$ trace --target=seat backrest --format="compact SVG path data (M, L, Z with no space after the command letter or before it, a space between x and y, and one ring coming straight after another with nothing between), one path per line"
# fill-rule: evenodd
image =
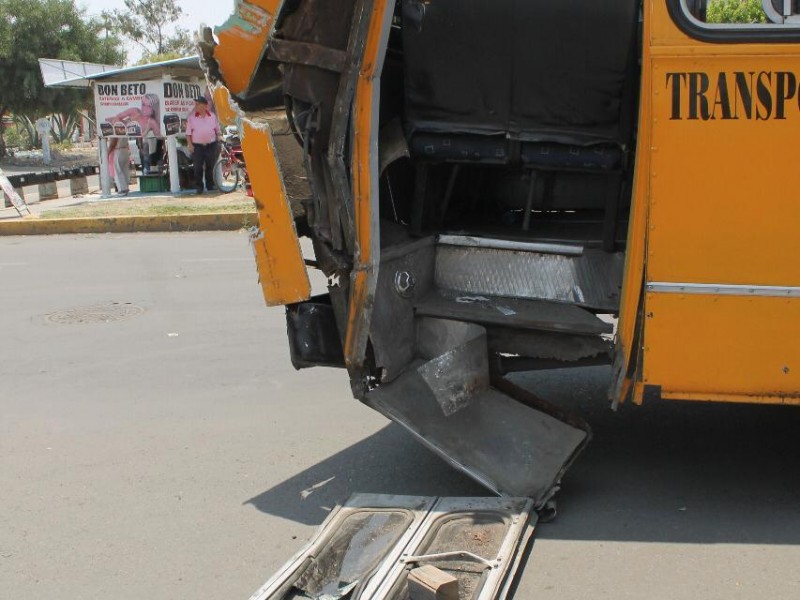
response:
M628 143L634 103L626 101L637 56L635 50L639 0L429 0L403 0L403 39L406 74L406 127L411 131L506 135L513 140L555 142L581 145L602 142Z

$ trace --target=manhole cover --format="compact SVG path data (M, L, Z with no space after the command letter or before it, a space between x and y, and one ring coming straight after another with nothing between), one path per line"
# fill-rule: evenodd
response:
M110 303L84 307L76 308L52 313L46 316L46 321L57 324L83 324L116 322L130 319L144 313L144 308L130 303Z

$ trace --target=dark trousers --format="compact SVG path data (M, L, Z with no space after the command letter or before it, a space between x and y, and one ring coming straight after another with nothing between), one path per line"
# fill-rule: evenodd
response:
M194 144L194 148L192 156L195 180L195 184L198 191L203 191L203 177L205 173L205 186L207 190L215 187L214 179L213 175L214 167L218 157L218 144L215 142L210 144Z

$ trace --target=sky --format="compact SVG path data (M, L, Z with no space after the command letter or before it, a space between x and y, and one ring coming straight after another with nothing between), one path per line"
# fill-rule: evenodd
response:
M184 16L178 25L193 32L202 24L214 27L225 22L233 11L234 0L177 0L184 12ZM90 15L98 15L104 10L124 9L124 0L77 0L76 4L84 6ZM133 46L128 46L128 63L134 62L140 57L141 53L139 49Z

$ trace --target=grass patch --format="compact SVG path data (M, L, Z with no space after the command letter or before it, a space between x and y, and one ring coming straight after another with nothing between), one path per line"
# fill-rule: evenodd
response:
M228 203L192 203L174 202L159 204L146 204L133 201L123 201L121 202L113 202L93 203L41 212L41 219L50 219L94 218L105 217L134 216L170 216L190 214L219 213L235 213L244 212L255 213L255 207L253 201Z

